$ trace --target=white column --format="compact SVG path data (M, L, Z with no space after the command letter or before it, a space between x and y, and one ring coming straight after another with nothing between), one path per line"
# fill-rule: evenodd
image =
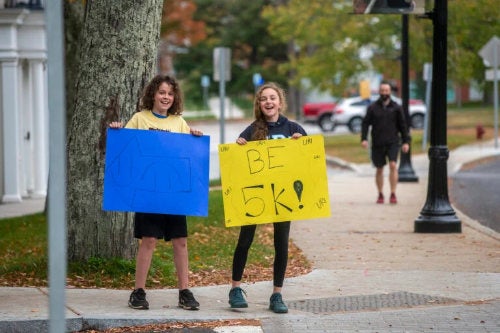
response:
M18 62L16 58L15 60L6 60L1 63L2 69L2 94L3 128L3 144L4 182L4 193L2 198L2 202L22 202L20 190L20 158L19 154L20 150L19 135L19 123L18 114L19 110L18 99Z
M48 152L47 141L48 143L47 123L48 111L46 107L45 88L45 81L44 64L42 60L31 60L30 62L32 82L32 93L33 101L32 105L33 117L33 131L32 139L34 146L33 166L35 166L34 171L34 190L32 196L35 197L46 197L47 192L48 170Z
M20 189L22 198L28 197L33 191L34 186L33 183L33 150L32 136L33 120L33 99L31 79L31 70L29 62L25 59L20 59L19 73L18 77L19 83L18 93L19 99L18 105L19 109L19 114L18 118L19 124L19 139L20 145L19 149L20 163L22 169L19 174L20 180Z

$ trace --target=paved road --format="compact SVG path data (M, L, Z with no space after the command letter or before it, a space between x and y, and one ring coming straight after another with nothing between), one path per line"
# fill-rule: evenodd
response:
M453 175L450 188L450 200L463 212L483 225L500 233L500 155L489 157L465 167L461 170Z

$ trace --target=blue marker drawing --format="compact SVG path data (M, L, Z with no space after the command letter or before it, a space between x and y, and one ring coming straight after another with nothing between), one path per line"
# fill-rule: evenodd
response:
M198 137L188 134L130 129L107 129L106 159L104 181L103 210L176 214L196 216L208 216L209 167L209 136Z

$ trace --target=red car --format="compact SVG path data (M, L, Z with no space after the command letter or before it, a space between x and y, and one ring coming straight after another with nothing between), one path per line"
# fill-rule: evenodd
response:
M320 103L308 103L304 104L302 109L303 118L305 122L310 122L317 123L324 132L329 132L334 130L335 125L332 119L333 110L337 104L334 102L322 102Z

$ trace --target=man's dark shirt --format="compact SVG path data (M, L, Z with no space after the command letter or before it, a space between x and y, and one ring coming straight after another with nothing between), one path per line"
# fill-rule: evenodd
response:
M363 120L362 127L361 140L367 140L369 126L372 126L371 132L372 142L372 146L380 146L400 142L400 133L403 143L409 143L410 140L403 110L401 106L392 100L385 106L380 98L378 100L369 105L365 116Z

